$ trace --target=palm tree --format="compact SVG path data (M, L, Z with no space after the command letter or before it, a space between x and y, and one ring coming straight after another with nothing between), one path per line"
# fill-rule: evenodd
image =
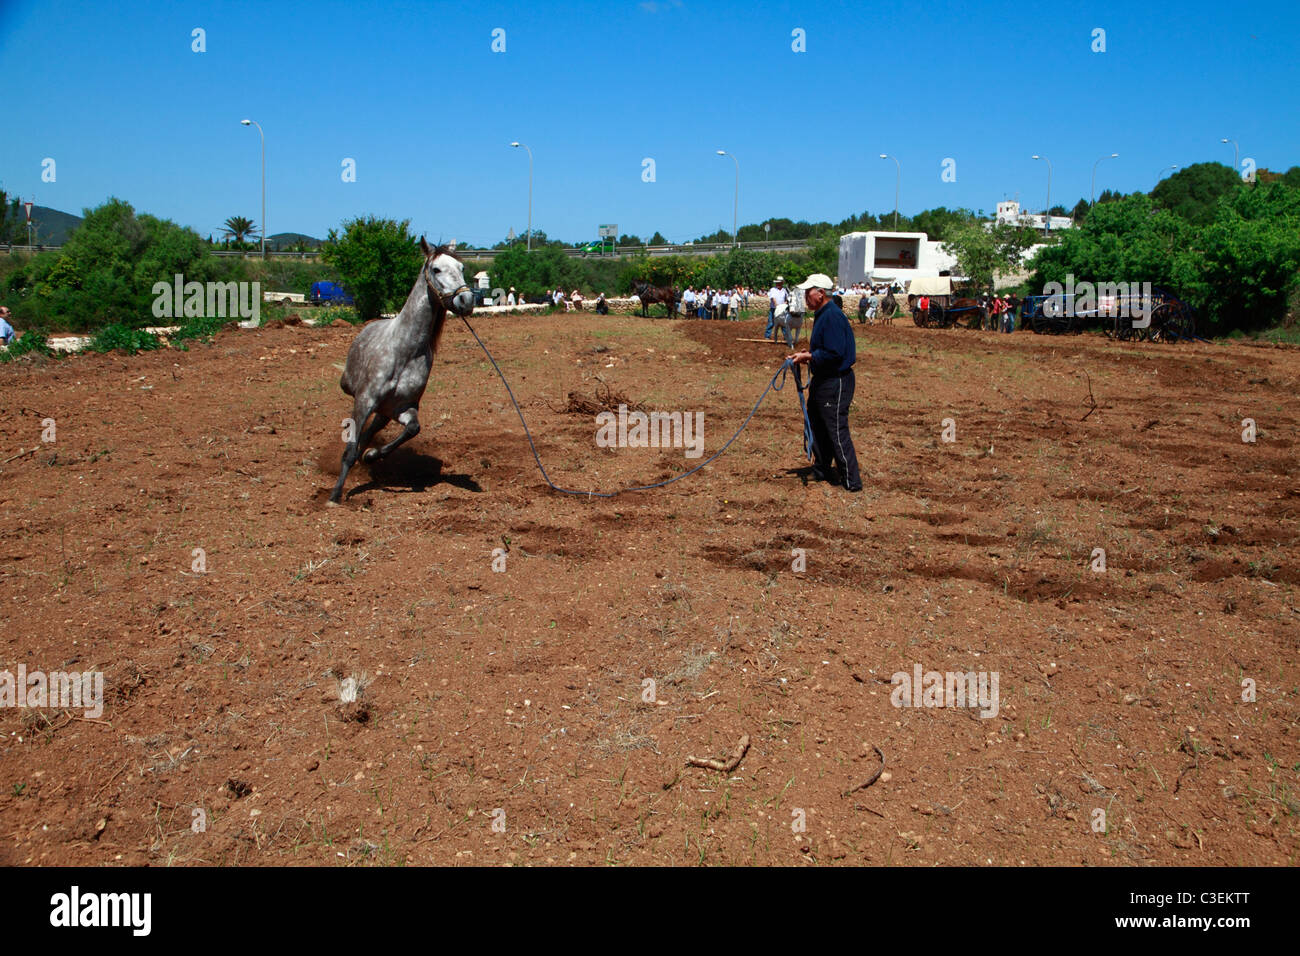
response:
M246 217L238 216L232 216L223 223L224 229L224 236L228 239L233 239L239 248L243 249L246 238L257 238L258 234L255 224Z

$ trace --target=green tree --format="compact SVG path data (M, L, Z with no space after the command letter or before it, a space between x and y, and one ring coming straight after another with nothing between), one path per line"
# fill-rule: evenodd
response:
M1183 219L1196 225L1207 225L1215 218L1220 200L1242 187L1242 180L1231 168L1222 164L1206 162L1195 164L1180 170L1158 183L1150 195L1158 205Z
M943 247L956 258L958 271L970 279L979 289L992 289L995 275L1020 271L1021 256L1037 241L1035 231L1003 223L986 229L983 224L972 222L951 226Z
M1066 283L1070 275L1077 282L1149 282L1173 289L1186 288L1193 275L1192 231L1185 220L1158 206L1150 197L1140 193L1123 199L1095 206L1085 221L1075 229L1060 231L1055 244L1040 251L1034 259L1034 285L1050 282Z
M558 244L535 247L529 253L524 247L515 245L497 255L489 269L493 286L508 288L512 286L523 296L536 296L557 288L567 290L582 286L584 270L579 261L565 254L562 245Z
M132 328L158 323L152 311L154 284L164 282L171 286L177 273L187 281L208 281L211 266L201 237L191 230L146 214L136 215L130 204L112 198L97 208L84 211L84 220L58 252L34 256L21 273L10 277L5 301L28 328L85 331L113 322Z
M1035 259L1034 284L1068 281L1151 283L1187 300L1200 311L1203 331L1223 333L1235 329L1258 329L1282 321L1300 293L1300 191L1283 179L1249 188L1234 188L1219 195L1211 223L1200 227L1141 193L1096 206L1079 228L1060 233L1057 244L1041 251Z
M336 271L342 283L353 295L358 316L365 321L401 307L415 282L423 262L423 257L415 237L409 231L409 220L398 221L370 216L344 222L342 234L331 228L322 250L322 259Z
M960 231L962 227L977 221L976 216L968 209L949 210L945 207L939 207L935 209L922 211L909 221L909 231L925 232L931 240L943 241Z
M26 244L26 227L25 212L18 198L10 199L4 190L0 190L0 243Z
M1260 329L1283 321L1300 290L1300 190L1281 180L1252 189L1239 189L1224 202L1212 224L1198 237L1199 250L1193 256L1196 277L1185 284L1185 293L1201 305L1205 326L1210 330Z

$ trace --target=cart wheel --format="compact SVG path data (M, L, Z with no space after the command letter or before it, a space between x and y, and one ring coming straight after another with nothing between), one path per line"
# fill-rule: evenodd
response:
M1174 342L1192 338L1195 334L1194 317L1188 308L1180 303L1170 303L1164 316L1164 320L1160 327L1163 340Z

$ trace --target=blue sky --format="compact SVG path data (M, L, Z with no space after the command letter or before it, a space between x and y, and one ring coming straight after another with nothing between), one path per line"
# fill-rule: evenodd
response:
M902 164L902 212L942 205L990 210L1004 197L1041 210L1048 182L1039 153L1053 161L1052 202L1068 206L1088 195L1094 160L1118 151L1097 169L1097 189L1149 190L1164 166L1233 158L1230 137L1261 167L1284 169L1300 162L1300 5L1291 0L1162 4L1025 2L839 3L669 0L508 4L465 2L93 2L0 0L0 58L8 116L0 150L0 186L26 200L76 213L113 195L209 235L231 214L260 219L259 134L238 121L249 116L266 128L268 229L317 235L360 213L405 218L430 237L490 244L526 227L528 156L506 144L520 139L535 153L533 227L570 240L594 238L600 222L646 236L657 229L676 242L731 225L735 166L714 151L723 147L740 160L740 223L775 217L837 220L851 213L893 211L895 154ZM193 28L206 30L206 53L191 51ZM343 159L356 160L356 183L341 182ZM45 157L56 159L56 182L40 181ZM956 160L956 182L941 181L943 159ZM794 29L805 30L807 53L792 52ZM644 158L655 159L656 182L642 181ZM1091 52L1096 28L1105 29L1106 52ZM505 29L505 53L490 49L496 28Z

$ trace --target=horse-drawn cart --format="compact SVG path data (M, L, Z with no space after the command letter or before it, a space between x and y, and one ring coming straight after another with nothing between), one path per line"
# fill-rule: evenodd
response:
M1192 307L1164 289L1154 288L1148 293L1120 294L1081 298L1069 293L1026 297L1022 305L1021 322L1041 334L1076 334L1082 332L1085 324L1100 325L1106 336L1122 341L1140 341L1175 342L1194 338L1196 313Z
M1158 287L1151 290L1151 297L1130 296L1115 303L1113 323L1106 331L1107 335L1121 341L1130 340L1164 342L1176 342L1195 338L1196 312L1194 308L1171 293ZM1142 321L1142 316L1149 316L1149 321Z
M1037 334L1076 334L1082 331L1083 316L1077 313L1073 305L1073 296L1057 295L1026 296L1022 303L1020 313L1020 324L1022 328L1027 326Z
M919 277L911 280L908 289L908 303L915 324L920 327L950 328L963 321L967 328L985 328L989 321L988 310L974 298L956 296L953 292L951 276L935 277ZM923 310L917 306L921 298L928 298L928 307Z

